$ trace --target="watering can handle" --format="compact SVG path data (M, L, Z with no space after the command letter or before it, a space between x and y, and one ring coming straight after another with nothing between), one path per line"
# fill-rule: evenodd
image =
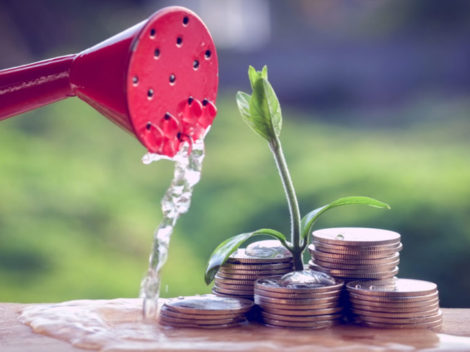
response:
M70 67L76 55L72 54L12 68L0 70L0 121L13 116L63 99L74 95L70 82Z

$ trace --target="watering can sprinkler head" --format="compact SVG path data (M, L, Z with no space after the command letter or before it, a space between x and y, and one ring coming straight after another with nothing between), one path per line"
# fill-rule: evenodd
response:
M218 64L216 50L209 31L199 17L189 10L181 7L168 7L157 12L148 19L78 54L69 55L0 71L0 120L10 117L71 96L79 97L112 121L135 136L151 152L173 157L183 142L191 143L202 136L215 117L217 111L215 105L218 83Z

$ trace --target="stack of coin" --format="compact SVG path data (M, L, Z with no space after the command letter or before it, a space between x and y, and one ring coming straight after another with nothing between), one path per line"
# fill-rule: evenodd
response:
M395 232L386 230L369 228L331 228L313 231L313 243L308 247L313 260L309 261L309 267L315 270L319 270L327 273L334 277L345 279L382 279L393 278L398 272L399 256L399 252L403 247L400 241L400 234Z
M346 285L349 295L351 304L351 308L355 321L360 324L371 327L384 328L427 328L435 330L439 330L442 324L442 314L439 307L439 301L437 285L431 282L418 280L397 278L391 285L389 281L384 284L381 280L365 281L354 281L350 282Z
M332 326L342 320L340 298L343 282L335 279L324 273L307 270L287 274L283 276L276 276L257 280L255 286L255 303L260 307L262 320L267 326L313 329L318 329Z
M225 328L237 326L246 321L245 314L253 307L253 302L249 300L238 299L234 298L219 297L209 294L199 296L181 297L168 300L162 306L159 313L159 322L163 325L176 327L197 328L204 328L208 329L215 328Z
M253 243L246 248L238 250L232 254L225 264L220 267L215 277L215 284L212 290L215 295L242 298L253 299L254 289L254 283L256 279L268 276L277 275L281 275L292 271L292 256L290 252L277 241L266 240Z

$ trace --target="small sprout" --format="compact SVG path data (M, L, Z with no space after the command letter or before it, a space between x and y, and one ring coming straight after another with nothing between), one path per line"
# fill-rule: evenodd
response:
M286 195L290 216L291 229L290 234L290 243L288 243L285 236L276 230L268 229L263 229L234 236L221 243L214 251L209 260L205 275L205 280L208 285L213 279L219 268L227 261L228 257L246 241L251 238L258 235L267 235L275 238L292 253L296 272L303 270L302 254L308 243L308 236L319 217L328 210L345 205L361 204L373 207L390 209L389 205L373 198L358 196L340 198L328 204L309 212L301 219L296 193L293 184L282 149L280 138L282 119L280 104L272 87L268 80L267 67L263 67L262 71L257 71L250 65L248 73L252 89L252 95L239 91L236 96L239 111L243 119L251 129L264 138L268 143L274 157ZM206 50L206 59L208 53Z

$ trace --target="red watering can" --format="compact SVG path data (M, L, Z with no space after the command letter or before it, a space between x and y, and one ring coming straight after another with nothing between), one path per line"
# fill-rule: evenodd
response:
M173 157L185 141L190 143L200 137L211 124L216 114L215 102L218 84L218 64L216 50L209 31L199 17L189 10L181 7L168 7L157 12L148 19L80 53L55 58L0 71L0 120L70 97L76 96L88 103L110 120L137 137L140 142L151 152Z

